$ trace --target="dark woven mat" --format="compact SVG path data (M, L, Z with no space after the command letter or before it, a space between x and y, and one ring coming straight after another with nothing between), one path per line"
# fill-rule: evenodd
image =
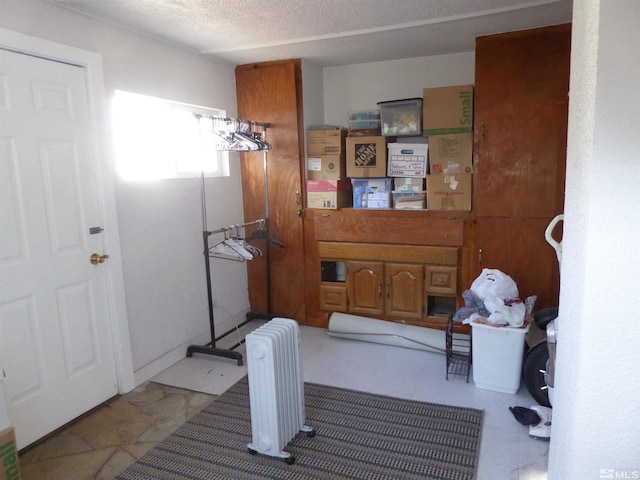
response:
M247 444L252 442L247 378L245 377L117 477L117 480L234 479L352 479L385 480L397 478L408 479L447 479L463 480L475 478L483 418L481 410L407 400L305 382L306 424L316 429L315 438L300 432L284 449L295 456L295 463L289 466L281 459L248 453Z

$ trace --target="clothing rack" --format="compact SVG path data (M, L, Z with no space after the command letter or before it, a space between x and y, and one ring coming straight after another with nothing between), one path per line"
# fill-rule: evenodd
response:
M244 338L227 349L217 347L216 342L257 318L271 318L270 271L270 243L283 247L283 243L270 237L269 228L268 180L267 163L267 151L271 149L271 145L265 140L268 124L242 120L233 118L214 117L196 114L201 127L201 133L213 141L218 150L245 152L250 151L263 151L264 186L265 196L265 217L238 225L232 225L212 230L207 229L206 197L204 172L201 173L202 234L208 302L210 333L211 341L205 345L190 345L187 349L186 356L190 357L195 353L199 353L229 358L237 360L238 367L243 365L243 354L234 350L244 343ZM251 235L250 239L261 238L266 240L265 252L266 268L267 299L268 305L266 314L248 313L244 322L216 337L214 321L214 310L211 280L210 250L209 239L212 235L242 229L257 225L261 226ZM262 133L256 132L256 128L262 129Z

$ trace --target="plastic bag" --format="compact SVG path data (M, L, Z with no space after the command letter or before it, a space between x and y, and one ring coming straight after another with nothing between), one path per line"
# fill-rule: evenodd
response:
M507 325L511 327L520 327L524 325L526 305L520 300L517 286L514 280L508 275L499 270L485 268L472 284L470 289L477 301L482 302L485 311L472 313L463 323L469 323L478 318L486 318L489 323L497 325ZM489 312L488 316L481 314Z
M517 298L519 294L517 286L514 280L508 275L497 269L489 269L485 268L477 278L473 282L470 288L479 299L484 300L489 296L494 296L500 298Z

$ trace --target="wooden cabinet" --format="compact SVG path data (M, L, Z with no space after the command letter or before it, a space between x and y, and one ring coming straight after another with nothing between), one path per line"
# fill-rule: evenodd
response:
M347 312L359 315L382 316L402 320L421 320L423 316L424 294L424 269L422 265L398 263L389 263L362 261L346 261L348 302ZM323 307L331 310L329 304Z
M247 262L250 305L253 311L272 313L305 322L305 286L303 222L301 216L304 173L304 130L302 116L301 60L289 60L242 65L236 68L236 87L239 118L270 124L265 137L272 147L268 154L268 198L271 236L285 244L285 248L271 245L269 262L270 266L271 293L269 298L266 286L267 271L266 256ZM262 152L241 153L241 167L244 213L247 221L264 217L265 207L263 160ZM264 240L255 244L265 251Z
M348 312L358 314L367 315L380 316L385 314L383 291L384 273L384 264L379 262L359 261L346 261L347 271Z
M517 284L522 298L534 294L538 295L537 307L557 305L559 289L559 268L553 248L544 241L544 231L552 219L563 211L564 194L571 29L569 24L481 37L476 42L473 220L472 237L464 242L474 244L472 259L474 278L484 268L497 268L513 277Z
M472 280L469 276L469 254L462 241L468 236L470 212L456 212L462 216L455 216L450 212L346 209L333 211L306 209L304 218L307 321L309 325L326 328L331 312L341 312L444 329L448 313L453 311L463 303L460 294Z
M458 294L462 256L460 247L446 246L403 245L347 242L319 241L318 246L318 257L322 273L318 287L320 302L319 308L326 313L341 312L416 325L444 329L448 318L460 306Z
M424 287L424 267L421 265L388 263L384 267L384 277L385 281L383 294L385 303L384 315L390 318L404 320L421 321L423 317L425 292Z

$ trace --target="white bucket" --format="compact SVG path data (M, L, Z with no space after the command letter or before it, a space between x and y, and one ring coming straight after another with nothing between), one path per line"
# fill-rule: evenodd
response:
M524 338L529 329L529 324L525 328L499 327L471 322L472 330L472 368L474 384L479 388L510 394L516 393L520 387L522 363L525 343Z

